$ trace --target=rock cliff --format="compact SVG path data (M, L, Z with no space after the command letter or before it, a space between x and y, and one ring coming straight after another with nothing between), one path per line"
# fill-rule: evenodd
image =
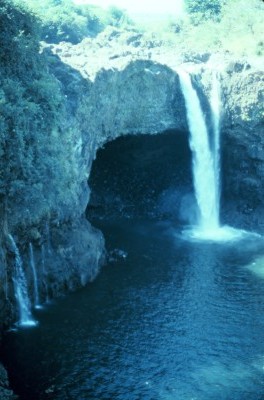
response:
M74 290L95 278L103 259L104 245L102 234L94 229L84 217L90 194L87 182L97 150L106 143L122 135L134 134L161 134L167 131L187 132L186 112L177 72L178 67L192 71L194 84L201 95L204 111L210 123L210 115L207 96L210 91L212 70L217 70L222 90L223 108L222 112L223 174L223 208L227 216L230 209L228 202L233 204L239 199L232 212L240 211L254 219L258 230L262 230L262 174L264 169L263 146L263 98L264 78L258 58L250 60L233 60L231 54L203 54L177 53L177 49L144 37L132 31L123 32L116 29L109 29L94 39L86 39L78 45L63 43L56 45L42 45L42 51L49 61L47 65L49 73L59 86L62 106L59 121L50 126L49 136L44 148L37 135L30 140L21 156L21 146L14 149L20 156L20 162L34 156L39 179L32 179L34 163L24 167L24 178L10 184L18 195L2 207L2 216L1 281L6 283L0 289L0 319L8 325L17 319L17 310L12 285L13 255L5 237L8 232L13 235L21 252L29 282L31 282L28 255L29 242L33 244L40 283L41 299L58 295L66 290ZM1 168L7 168L2 159ZM247 224L241 220L240 225Z
M3 400L14 400L19 398L11 391L9 387L9 383L7 373L6 371L0 363L0 399Z
M33 245L39 283L41 302L79 287L94 279L103 261L104 255L104 241L101 233L92 227L85 217L85 211L91 194L87 182L97 150L117 137L130 134L161 134L168 131L188 133L184 100L181 92L177 71L179 67L192 71L193 81L199 93L207 119L210 124L208 97L211 87L212 70L216 70L221 84L223 107L222 113L223 209L223 221L237 220L236 225L264 231L262 177L264 173L264 121L264 79L263 70L260 58L234 60L231 54L193 54L189 51L179 53L177 47L163 43L133 31L122 31L110 28L93 39L86 39L79 44L42 45L42 52L45 58L41 65L50 77L48 90L37 74L31 78L33 83L26 82L24 93L16 80L16 94L10 90L10 73L5 70L1 77L0 106L16 103L16 116L19 123L14 123L11 110L5 107L5 113L0 120L1 132L0 163L1 168L0 191L1 200L0 213L1 220L0 249L0 314L1 330L17 321L18 313L12 278L14 271L14 255L8 239L8 233L13 235L22 257L31 295L34 289L29 264L29 243ZM12 399L5 372L0 370L0 398ZM19 108L22 99L26 100L28 105Z
M262 61L260 57L245 58L237 60L229 52L212 54L179 53L176 45L167 45L134 32L108 29L93 39L87 39L75 46L64 43L52 47L52 52L58 56L63 63L69 65L81 75L90 85L79 111L82 115L83 129L89 142L94 141L93 149L97 149L107 142L121 135L132 134L157 134L168 130L187 131L186 113L177 72L178 68L185 68L192 73L194 83L199 93L208 124L210 124L210 113L208 101L212 82L212 70L217 72L222 94L222 149L223 171L223 220L230 219L230 203L237 204L231 213L237 211L252 217L257 229L262 229L262 187L263 163L264 77L262 69ZM250 225L245 221L237 222L237 226Z

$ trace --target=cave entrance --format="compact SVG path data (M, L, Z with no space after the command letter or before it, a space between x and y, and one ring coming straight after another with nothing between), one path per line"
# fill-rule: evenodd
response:
M89 181L89 185L91 189L91 197L87 209L87 216L89 220L109 218L127 217L168 218L180 221L186 217L186 210L190 215L190 203L194 203L191 199L193 195L193 190L191 166L191 152L189 146L187 132L175 131L169 131L156 135L129 135L118 138L108 143L102 148L98 150L96 159L93 163Z

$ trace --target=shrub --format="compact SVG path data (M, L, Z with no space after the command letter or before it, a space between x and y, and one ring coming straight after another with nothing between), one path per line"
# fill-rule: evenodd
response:
M212 0L208 1L200 0L185 0L187 11L188 13L192 15L192 21L199 21L203 19L219 19L219 14L220 16L221 12L223 1L219 0Z
M76 5L70 0L42 0L40 3L35 0L20 0L25 2L30 7L31 11L37 15L41 22L41 38L49 43L57 43L61 41L67 41L76 44L86 37L93 37L105 29L107 25L119 26L125 19L125 12L116 7L112 7L107 11L99 7L91 5L84 5L80 6Z

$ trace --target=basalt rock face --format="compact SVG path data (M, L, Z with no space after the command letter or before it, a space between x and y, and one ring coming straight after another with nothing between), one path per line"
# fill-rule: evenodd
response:
M261 184L264 167L263 144L263 74L256 60L233 62L231 55L189 54L177 54L177 48L167 48L151 40L143 40L142 36L133 32L121 32L113 30L104 33L93 39L87 39L75 46L64 43L54 46L44 46L43 52L51 53L48 66L51 76L59 83L63 106L60 120L56 127L50 128L49 145L44 149L37 136L30 141L29 149L43 159L43 171L39 170L39 182L31 184L29 172L26 181L20 180L21 190L25 195L20 203L9 203L1 212L3 234L1 238L0 265L1 282L5 282L0 289L0 318L7 326L17 318L17 310L12 285L13 255L6 238L8 232L13 235L22 255L31 293L32 283L29 267L29 242L33 244L42 300L84 285L95 277L103 261L104 245L101 233L93 228L85 218L85 212L90 196L87 182L98 148L120 136L144 134L160 134L171 131L188 133L185 106L177 72L178 67L192 70L194 84L199 92L207 119L211 120L208 98L211 88L212 70L217 69L222 89L223 196L224 219L231 215L229 204L235 204L231 212L241 212L250 221L254 221L261 230L262 202L262 188ZM238 225L247 224L243 218Z
M187 128L184 110L184 104L177 75L170 69L164 65L157 64L150 61L139 60L130 63L127 67L119 72L111 70L99 72L95 79L91 93L91 97L87 101L87 117L90 122L89 129L93 134L98 136L98 144L111 140L121 135L134 134L160 133L170 129L174 129L183 130Z
M50 63L54 63L54 73L50 70L51 81L60 86L61 103L59 119L50 123L49 130L29 120L22 136L17 130L15 138L7 150L1 147L1 189L6 188L6 196L1 192L0 219L1 230L0 235L0 335L3 328L10 326L19 319L17 301L15 297L13 277L15 269L15 255L8 236L12 235L21 256L33 307L33 279L29 256L29 244L33 246L41 303L85 285L94 279L103 263L104 253L104 240L101 232L92 227L85 217L85 212L89 195L87 180L93 151L83 145L83 133L77 115L77 110L83 99L83 93L89 85L77 72L51 58ZM27 129L31 124L35 128L31 138L32 129ZM13 160L12 169L8 163L9 158ZM50 104L42 105L49 108ZM67 76L67 83L63 80ZM88 158L86 152L90 153Z
M234 206L227 208L224 201L223 211L230 219L230 210L234 210L233 219L239 220L239 215L244 216L244 227L251 229L256 229L263 232L264 224L263 201L264 146L264 76L260 66L256 63L254 66L254 59L247 62L242 62L232 63L225 71L223 86L224 101L223 138L223 199Z
M74 47L66 43L51 47L52 51L59 56L62 61L79 72L90 85L82 105L83 132L88 142L93 141L93 157L97 148L121 135L132 134L156 134L171 130L187 132L186 111L177 73L178 68L183 68L192 72L193 82L199 95L208 125L212 124L209 100L212 83L212 71L216 71L221 89L222 105L221 131L222 135L222 181L223 185L222 204L222 218L223 222L258 230L263 230L262 185L264 144L263 133L264 109L263 105L264 79L260 58L234 60L231 54L206 54L178 53L176 47L167 47L152 40L145 40L143 36L132 32L122 32L114 29L101 33L96 39L87 39Z

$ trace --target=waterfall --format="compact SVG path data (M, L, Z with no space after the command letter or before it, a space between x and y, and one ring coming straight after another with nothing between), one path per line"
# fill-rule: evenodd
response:
M248 236L260 237L255 233L237 229L227 226L220 226L219 220L220 206L221 169L220 146L220 131L221 101L220 90L216 72L212 76L212 85L210 97L210 103L212 115L213 129L213 140L212 151L210 148L210 141L205 119L202 111L198 95L192 85L191 79L188 73L182 70L178 70L179 78L186 106L188 123L190 132L190 137L189 141L193 159L193 174L195 194L199 211L199 218L198 225L194 227L191 231L187 231L188 237L201 240L222 241L239 240Z
M52 253L51 246L50 230L49 224L47 222L45 226L45 231L47 242L47 246L48 254L51 254Z
M8 234L15 256L15 266L13 279L14 285L15 296L17 301L19 312L19 321L18 325L23 326L35 326L36 322L33 318L31 312L31 305L28 293L27 281L23 269L23 265L19 250L11 234Z
M8 278L7 265L6 260L5 258L4 263L2 267L4 271L4 280L3 285L5 297L5 300L9 301L9 289ZM1 265L0 267L1 269Z
M46 269L46 262L45 247L43 243L41 246L41 261L42 269L43 283L45 294L45 300L47 304L50 300L49 301L48 287L46 281L47 272Z
M34 304L35 308L41 308L39 300L39 295L38 282L36 268L35 264L34 253L32 243L31 244L30 242L29 247L30 265L31 267L33 279L34 298Z
M213 125L214 141L214 145L213 149L214 153L214 171L215 175L216 197L216 211L219 216L220 210L221 183L221 178L220 174L221 170L220 145L220 128L221 106L221 96L220 91L219 82L217 78L217 74L213 71L212 80L212 87L211 91L210 102L212 113Z
M219 207L218 203L219 195L218 180L216 180L216 169L218 169L215 160L215 154L211 152L207 128L204 116L201 107L198 95L192 85L191 79L188 73L180 69L178 73L182 90L186 105L187 113L187 117L190 133L190 146L193 157L193 174L195 193L199 211L199 218L198 225L196 230L202 234L214 231L219 228ZM216 101L214 99L214 106L216 110ZM217 125L217 117L214 124Z

